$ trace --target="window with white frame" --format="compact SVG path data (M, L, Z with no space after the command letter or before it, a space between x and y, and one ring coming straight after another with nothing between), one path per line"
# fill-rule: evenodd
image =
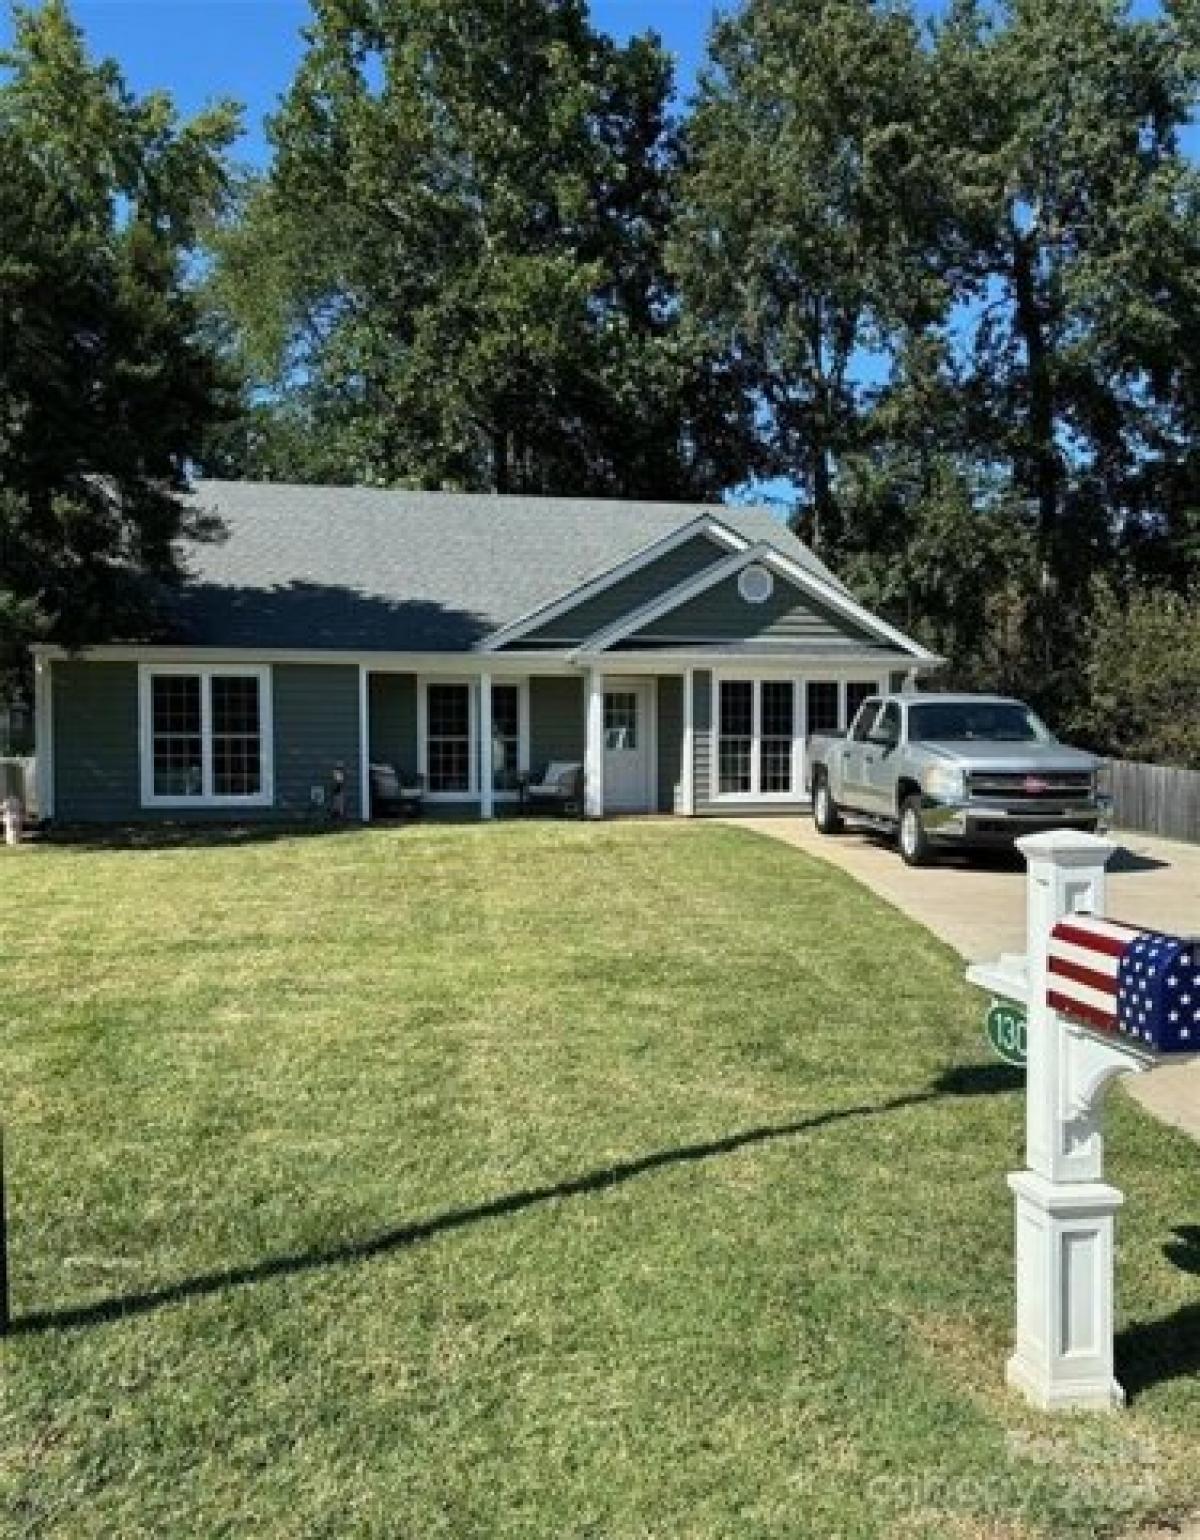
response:
M529 704L528 679L492 681L490 744L480 744L480 684L479 680L426 676L419 680L418 707L418 762L429 796L450 801L469 801L478 797L489 763L494 795L503 800L516 800L521 778L529 769Z
M719 686L718 795L749 795L753 789L754 729L754 683L749 680L721 680Z
M806 687L806 729L809 737L820 733L835 732L842 726L841 711L841 686L838 680L809 680Z
M222 667L200 668L146 665L141 669L141 784L144 805L267 805L271 802L269 670L265 667Z
M881 682L877 679L827 680L812 679L806 682L806 702L805 729L808 738L816 734L835 732L848 729L864 700L881 691Z
M760 735L760 791L764 794L790 794L793 789L793 752L795 737L795 686L791 680L765 680L761 682Z
M717 795L729 797L791 797L796 789L796 747L799 723L796 681L789 679L721 679L717 690Z
M464 682L429 682L426 687L426 757L428 790L433 794L465 794L471 791L472 733L471 686Z
M522 711L521 690L519 684L493 683L492 688L492 756L494 789L499 792L513 791L518 787L522 766Z
M848 727L853 721L863 703L870 697L880 691L880 685L877 679L868 680L849 680L846 685L846 708L844 726Z

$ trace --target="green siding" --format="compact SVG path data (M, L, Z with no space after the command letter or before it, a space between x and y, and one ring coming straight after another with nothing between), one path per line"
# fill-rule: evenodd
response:
M52 667L54 734L55 815L59 822L118 822L146 819L248 822L313 814L309 790L314 783L328 787L335 764L345 769L347 817L359 816L358 669L347 665L276 665L271 672L274 715L274 806L263 808L142 808L140 798L137 664L58 661Z
M729 551L702 534L687 541L591 598L582 602L511 644L516 649L544 646L559 647L577 643L725 558Z
M584 683L581 677L535 677L530 678L530 772L537 779L552 760L562 760L583 763L585 747Z
M709 671L697 669L693 675L693 806L696 813L704 812L710 805L709 797L711 754L711 711L712 675Z
M660 812L673 812L676 808L682 775L683 723L683 679L679 676L659 676L657 680L657 807Z
M120 822L146 816L140 805L140 778L138 724L138 672L136 664L57 661L51 665L52 688L55 818L62 822Z
M369 692L370 710L370 757L372 761L390 764L403 773L416 774L418 762L417 718L417 680L414 674L376 673L370 676Z
M275 737L275 810L261 810L266 815L311 813L310 788L316 784L328 785L335 766L341 764L346 772L346 816L354 820L360 816L359 676L357 665L275 665L273 679Z
M763 604L748 604L738 592L736 575L719 583L662 616L624 640L623 647L737 642L750 639L812 647L816 643L825 651L876 649L887 650L878 640L801 593L787 580L776 577L773 596Z

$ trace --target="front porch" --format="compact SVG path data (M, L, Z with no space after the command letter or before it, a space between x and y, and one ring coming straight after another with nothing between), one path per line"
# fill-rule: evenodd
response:
M705 814L748 810L794 812L807 805L806 746L811 733L845 728L865 696L888 687L888 677L828 666L802 673L786 668L687 665L668 672L657 662L614 659L609 667L495 668L424 673L363 666L360 679L362 715L362 808L367 821L379 815L371 796L371 766L392 766L403 780L421 784L425 809L444 816L495 818L521 810L523 784L540 781L550 766L579 765L582 771L582 812L593 819L620 813Z

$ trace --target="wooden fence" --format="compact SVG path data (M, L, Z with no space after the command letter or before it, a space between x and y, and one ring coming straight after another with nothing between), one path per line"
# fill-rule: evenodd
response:
M1110 791L1114 801L1113 822L1115 827L1152 833L1171 838L1200 842L1200 772L1174 767L1110 759L1107 773Z

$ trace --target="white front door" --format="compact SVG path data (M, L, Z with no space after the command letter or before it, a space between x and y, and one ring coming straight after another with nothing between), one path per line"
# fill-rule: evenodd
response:
M632 680L625 682L609 680L604 685L604 798L606 811L650 811L653 806L652 755L651 751L653 688L647 680Z

